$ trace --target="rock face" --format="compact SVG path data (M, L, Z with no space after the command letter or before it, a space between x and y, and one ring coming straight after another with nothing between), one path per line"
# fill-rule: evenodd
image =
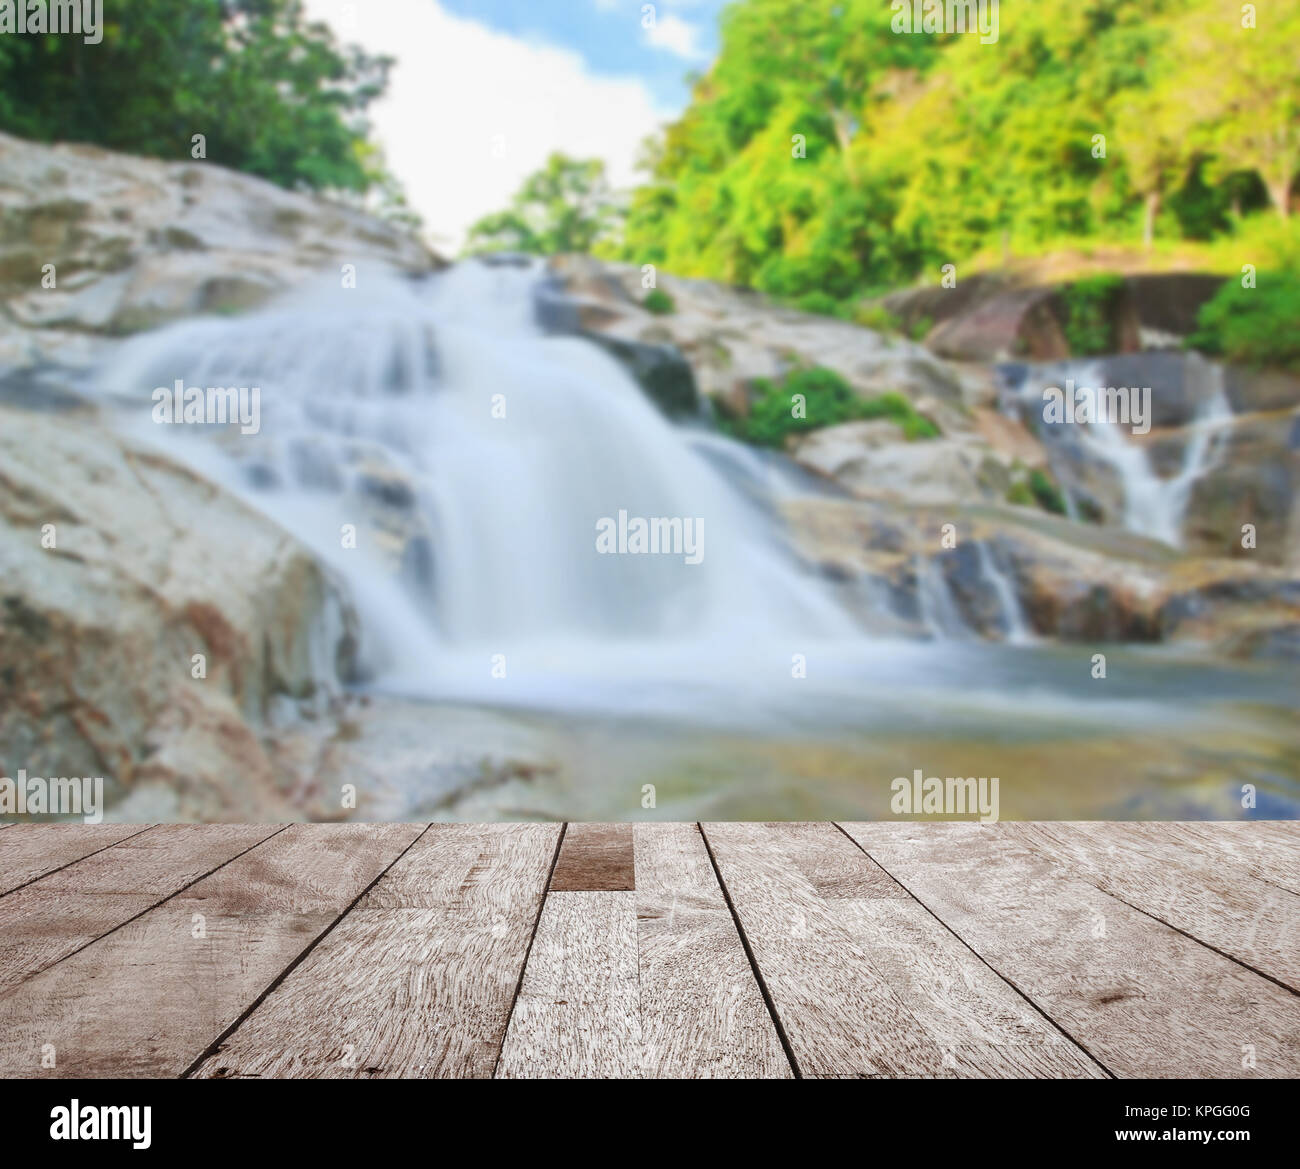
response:
M920 289L884 302L909 332L922 320L936 321L924 347L837 320L791 312L752 292L658 274L656 285L672 299L673 311L657 316L643 308L639 269L564 256L551 263L554 280L542 316L600 341L674 345L690 361L702 393L745 415L758 378L778 379L797 365L834 368L863 396L899 391L942 428L942 438L909 443L891 420L849 422L790 437L786 451L798 464L844 489L857 500L825 498L788 505L791 533L809 562L842 587L846 604L871 598L860 617L880 630L921 636L1040 637L1093 642L1189 640L1231 656L1286 656L1296 644L1299 617L1288 573L1300 547L1297 508L1300 384L1283 374L1216 368L1197 355L1174 350L1136 351L1142 330L1172 333L1188 325L1219 281L1177 278L1125 281L1108 308L1121 353L1066 364L1065 300L1052 288L1020 289L997 277L973 277L953 289ZM1044 427L1038 383L1064 386L1066 374L1116 386L1151 388L1151 432L1116 465L1114 451L1086 437L1079 426ZM1181 551L1129 529L1128 492L1177 478L1195 468L1186 493ZM1036 470L1067 490L1074 521L1010 503L1026 498L1026 475ZM1053 364L1001 366L995 379L989 362L1009 351L1055 359ZM948 522L960 531L957 547L939 548L935 534ZM1151 506L1170 506L1175 493L1155 489ZM936 359L926 348L973 360L966 365ZM1255 546L1243 547L1243 524L1254 527ZM1176 301L1161 312L1158 300L1164 287ZM1018 386L1024 401L1008 398L1005 386Z
M1070 313L1069 284L1023 284L996 273L979 273L962 278L951 289L933 285L889 294L881 303L912 335L923 325L929 326L925 342L935 353L951 359L992 362L1012 360L1055 361L1072 356L1066 328ZM1132 353L1150 342L1159 347L1173 347L1195 330L1198 312L1222 285L1222 277L1196 273L1157 273L1126 276L1103 310L1116 353Z
M836 371L864 396L895 390L915 400L926 398L954 407L963 403L962 376L921 346L841 321L780 308L759 294L714 283L659 275L656 288L672 297L674 311L659 316L644 309L640 270L625 264L607 264L580 256L561 256L550 262L556 290L564 299L553 298L552 321L564 313L584 329L609 337L676 346L689 360L702 393L729 402L743 412L747 395L755 378L778 378L796 366L816 364Z
M90 414L44 417L0 409L0 733L5 774L104 776L109 804L154 785L164 785L179 802L176 809L184 818L231 819L299 815L258 734L289 716L324 716L352 668L357 632L351 608L313 558L284 533L191 472L108 435Z
M1069 346L1061 325L1061 312L1053 303L1054 295L1050 289L1027 289L1001 292L939 323L926 337L926 346L941 357L989 362L1019 357L1040 361L1058 360L1069 356Z
M359 284L372 269L424 274L442 263L416 240L360 212L204 163L175 164L118 155L95 148L38 145L0 135L0 525L0 774L104 777L109 814L138 819L266 819L338 815L337 801L321 804L316 779L347 702L340 689L353 673L358 640L355 614L336 582L294 539L217 487L157 454L121 439L73 387L76 371L92 366L125 334L198 313L241 312L312 276L355 264Z
M77 354L94 355L94 337L127 334L193 314L237 312L252 308L314 272L354 264L361 280L368 265L425 273L443 263L412 237L369 216L320 198L288 192L264 181L202 162L174 163L126 156L87 146L45 146L0 134L0 336L0 365L21 366L56 357L66 364Z
M1205 559L1186 560L1143 538L1016 509L899 507L872 501L822 500L791 501L785 508L795 543L805 558L831 580L857 584L845 596L868 596L876 607L859 615L881 631L918 636L962 636L1001 640L1017 634L1080 643L1179 641L1193 643L1221 656L1237 658L1292 657L1300 627L1300 583L1285 572L1264 565ZM955 548L942 549L936 535L950 522L958 535Z
M1300 422L1300 380L1282 372L1218 366L1191 352L1153 351L1046 365L1005 365L999 368L1010 389L1005 402L1045 444L1054 474L1083 516L1109 524L1132 523L1157 512L1168 511L1182 549L1194 555L1233 558L1300 567L1300 506L1300 461L1292 436ZM1133 438L1130 445L1108 445L1087 426L1044 422L1042 389L1051 385L1069 390L1068 377L1078 386L1135 388L1149 394L1148 434Z

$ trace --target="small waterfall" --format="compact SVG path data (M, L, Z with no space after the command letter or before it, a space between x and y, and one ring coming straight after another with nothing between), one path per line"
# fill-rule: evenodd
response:
M933 557L923 557L918 554L913 564L919 613L922 625L933 638L967 639L973 636L972 630L958 608L938 560Z
M1120 425L1103 421L1091 424L1085 431L1085 441L1113 467L1121 483L1124 499L1124 524L1127 529L1180 549L1187 507L1194 484L1217 465L1226 446L1226 432L1222 424L1233 416L1222 386L1222 370L1218 369L1219 388L1199 408L1196 417L1185 426L1186 439L1179 468L1172 476L1162 478L1155 470L1150 452L1141 445L1126 437Z
M993 554L985 541L979 541L977 545L982 575L991 587L997 599L1000 619L1007 641L1017 644L1023 644L1032 640L1032 635L1010 578L997 564Z
M1186 512L1194 485L1217 466L1227 448L1227 423L1232 417L1221 366L1189 354L1188 373L1199 379L1196 414L1180 429L1185 438L1179 466L1171 476L1158 473L1150 447L1132 437L1123 423L1102 418L1067 428L1076 432L1082 450L1111 468L1122 496L1121 522L1126 529L1181 549ZM1032 413L1040 420L1043 406L1042 391L1048 384L1091 390L1094 394L1107 383L1105 369L1097 362L1071 362L1027 372L1015 394L1017 409L1024 415ZM1072 485L1061 447L1068 441L1060 425L1039 429L1048 444L1053 467L1062 482L1068 514L1073 520L1079 513L1077 485Z

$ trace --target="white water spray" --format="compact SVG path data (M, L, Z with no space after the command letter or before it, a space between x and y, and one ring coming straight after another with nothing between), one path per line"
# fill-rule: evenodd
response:
M520 697L531 686L580 677L599 685L624 681L640 669L675 687L728 677L747 683L756 668L789 679L792 656L819 644L862 640L861 632L818 577L803 569L776 536L772 522L698 450L699 438L667 421L614 359L581 339L545 337L531 320L535 272L467 262L420 288L397 279L371 280L365 291L322 288L267 312L239 319L192 321L132 339L100 382L140 412L138 430L158 442L143 407L157 385L258 385L262 392L262 433L245 437L198 427L169 429L168 448L279 522L346 578L361 614L365 657L380 683L415 693ZM704 556L697 565L673 555L599 555L595 525L623 510L632 516L703 520ZM353 548L340 538L350 525L358 534Z

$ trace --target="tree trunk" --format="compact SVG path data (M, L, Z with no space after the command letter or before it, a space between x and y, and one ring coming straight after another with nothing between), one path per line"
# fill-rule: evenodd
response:
M1290 175L1279 182L1267 184L1270 198L1284 221L1289 220L1290 216Z
M1160 207L1161 196L1159 190L1153 190L1147 194L1145 202L1143 236L1143 245L1146 250L1151 250L1154 243L1154 231L1156 218Z

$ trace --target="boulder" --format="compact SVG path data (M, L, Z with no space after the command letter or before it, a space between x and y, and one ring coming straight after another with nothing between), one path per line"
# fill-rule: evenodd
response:
M178 816L208 820L267 819L304 814L263 749L261 735L273 719L328 717L343 682L351 676L358 635L355 616L335 582L295 540L212 484L150 450L111 436L91 417L0 410L0 772L104 777L109 808L143 784L176 792Z

